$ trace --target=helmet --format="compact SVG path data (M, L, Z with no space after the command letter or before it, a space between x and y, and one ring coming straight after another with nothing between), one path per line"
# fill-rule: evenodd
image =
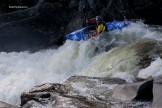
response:
M96 16L96 21L102 21L102 20L101 16Z

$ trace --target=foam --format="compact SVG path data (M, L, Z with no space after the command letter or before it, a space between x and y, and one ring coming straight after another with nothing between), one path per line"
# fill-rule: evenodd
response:
M156 60L152 62L150 66L144 69L140 70L139 74L138 75L139 78L143 78L146 79L150 77L157 77L162 75L162 59L161 58L157 58Z

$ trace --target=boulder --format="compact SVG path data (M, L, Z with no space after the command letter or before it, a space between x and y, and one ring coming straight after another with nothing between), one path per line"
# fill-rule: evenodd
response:
M119 108L117 107L124 108L150 108L151 106L154 108L161 108L161 92L160 94L161 86L161 77L152 79L150 80L137 82L132 84L128 84L123 80L115 78L97 77L75 76L73 76L68 79L62 84L57 84L49 83L36 86L28 92L26 92L22 93L21 98L21 107L23 108L38 107L59 108L83 108L81 107L88 108Z
M59 108L110 108L137 108L141 108L150 107L152 103L148 102L141 102L131 101L135 96L139 87L140 86L145 82L140 82L133 84L128 84L123 80L115 78L97 77L76 76L73 76L68 79L62 84L57 84L49 83L36 86L28 92L26 92L22 93L21 98L21 107L24 108L38 107ZM121 100L122 97L125 100Z
M124 81L119 79L101 78L93 77L77 76L73 76L68 79L62 84L52 84L52 83L40 85L35 87L31 90L28 92L26 92L22 93L21 98L21 104L22 108L37 107L60 108L58 107L65 108L69 108L73 107L77 108L81 107L88 108L104 108L109 107L114 105L113 101L109 101L111 100L110 97L111 96L115 86L118 84L122 84L126 82Z
M82 107L87 108L139 108L150 108L151 106L151 102L149 101L143 101L143 96L140 101L136 100L132 101L135 97L141 97L145 92L149 93L148 95L151 95L151 93L146 91L153 83L153 80L143 81L137 82L133 84L128 84L123 80L115 78L97 77L75 76L73 76L68 79L62 84L57 84L49 83L36 86L28 92L26 92L22 93L21 98L21 104L22 108L38 107L59 108L73 108L71 107L78 108ZM161 95L157 95L158 92L154 94L155 100L153 106L158 104L159 107L152 107L155 108L161 108L160 104L161 100L159 102L158 99L159 99ZM144 96L146 96L147 99L147 95ZM160 90L162 89L157 89Z
M138 89L136 97L134 97L133 101L151 101L152 103L153 99L153 80L149 80L151 81L147 81L140 85L139 89Z
M139 83L128 84L118 85L116 86L112 96L113 98L118 99L122 101L131 101L137 94L137 92L141 84L145 83L143 82L137 82Z
M70 89L69 92L69 94L76 95L80 95L85 96L92 100L109 100L109 98L112 94L117 84L122 84L126 83L125 81L120 79L114 78L113 79L104 77L102 78L98 77L94 77L78 76L73 76L66 80L64 84Z
M152 108L162 108L162 91L161 93L162 87L162 76L158 76L160 77L154 79L153 86L153 101Z
M158 76L160 77L155 78L152 80L145 81L137 83L131 84L117 85L115 88L115 90L112 96L113 98L118 99L124 101L129 101L138 102L136 101L143 102L148 102L152 103L149 105L153 107L150 108L161 108L162 106L162 95L161 91L162 87L161 84L162 80L162 76Z

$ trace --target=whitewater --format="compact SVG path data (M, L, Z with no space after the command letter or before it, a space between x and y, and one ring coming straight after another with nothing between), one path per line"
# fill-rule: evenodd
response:
M61 83L71 76L76 75L80 75L97 76L95 77L101 76L105 76L105 73L99 73L97 72L92 74L87 72L88 68L93 64L96 59L104 55L105 52L108 52L120 46L130 44L130 43L144 39L151 39L155 40L162 41L162 28L159 26L153 27L155 26L149 26L140 21L138 22L131 22L128 28L124 28L123 30L115 30L108 33L109 36L105 35L85 41L76 42L78 41L66 41L62 46L57 49L48 49L33 53L29 53L28 51L22 52L13 52L9 53L3 52L0 53L0 80L1 84L0 89L0 101L7 102L16 105L20 106L20 96L22 92L28 91L35 86L40 84L47 83ZM144 78L149 77L146 75L153 76L157 76L162 75L162 62L161 58L157 58L156 60L152 62L150 66L145 69L141 69L139 72L138 77ZM124 79L131 84L134 80L134 76L129 73L117 72L110 77L116 77Z

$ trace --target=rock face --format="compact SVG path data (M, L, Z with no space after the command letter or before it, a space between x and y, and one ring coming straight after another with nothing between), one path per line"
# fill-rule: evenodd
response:
M23 8L9 8L9 6L26 6L26 8L29 8L35 5L36 5L39 0L5 0L5 6L6 12L10 12L19 10L23 10ZM2 0L2 1L3 1L4 0Z
M124 96L124 99L128 99L129 101L130 97L134 100L132 101L138 101L143 102L141 101L148 102L152 102L152 104L151 108L161 108L162 106L161 101L162 103L162 98L161 100L162 95L160 91L162 88L161 84L162 78L162 76L158 76L160 77L155 78L152 80L145 81L143 82L132 84L120 85L116 87L114 92L113 95L114 98L122 100ZM130 95L130 90L132 91ZM136 95L133 94L137 93L136 94ZM133 97L135 98L132 98Z
M138 90L141 86L145 88L146 87L142 85L146 82L141 82L134 84L126 84L126 82L122 80L113 78L112 79L108 78L87 77L83 76L73 76L68 79L62 84L55 84L49 83L51 84L45 84L38 86L34 87L33 89L28 92L23 93L21 96L21 104L22 108L40 107L57 108L119 108L117 107L124 108L150 108L151 106L149 102L131 102L131 101L136 95ZM127 97L123 100L121 100L120 96L121 97Z
M149 80L151 81L148 81L142 84L139 88L137 92L137 96L135 97L134 98L135 101L151 101L152 103L153 97L153 80Z
M115 88L114 92L112 96L113 98L118 99L124 101L128 101L129 99L129 101L136 97L138 89L139 89L140 85L144 83L145 82L139 82L137 83L129 84L119 85L116 87Z
M56 1L50 0L6 0L0 0L0 10L2 13L6 11L4 7L8 9L9 5L15 5L19 6L28 5L28 9L20 9L10 10L14 13L8 13L0 15L0 44L0 51L4 51L8 52L13 51L22 51L27 50L34 51L42 49L50 46L57 45L61 45L65 38L65 34L69 33L82 27L83 22L85 21L85 17L94 17L97 15L101 15L105 21L119 20L123 20L124 18L131 19L137 19L141 18L146 20L146 22L154 24L161 24L161 20L162 18L159 13L161 12L161 0L152 1L154 0L134 0L130 2L129 0L71 0L54 0ZM20 10L16 12L15 10Z
M40 86L35 86L33 89L28 92L26 92L22 93L21 98L21 104L22 108L42 107L55 108L87 108L131 108L161 108L161 101L162 103L161 94L161 81L162 77L154 78L153 80L149 80L140 82L138 82L131 84L126 84L126 82L120 79L111 78L84 77L86 76L73 76L68 79L62 84L51 84L53 83L38 85ZM149 97L149 101L147 96L152 96L151 98Z
M160 90L162 89L162 76L161 76L157 78L156 78L153 84L153 96L154 94L153 103L153 108L161 108L162 107L162 103L161 105L162 101L162 97L161 99L162 95L162 94Z
M70 9L65 7L61 4L57 3L49 4L51 3L44 3L26 10L16 11L16 12L3 15L0 16L1 21L0 28L0 51L4 51L8 52L13 51L25 51L23 50L36 51L46 48L52 45L61 45L63 41L64 38L65 28L67 24L70 19L69 11Z
M22 94L21 97L21 104L22 108L29 108L34 106L38 106L41 107L45 106L49 108L93 108L106 108L110 107L113 102L111 104L109 97L110 96L111 96L115 86L118 84L122 84L126 82L125 81L117 79L100 78L88 77L79 76L76 76L69 78L65 83L61 84L45 84L38 86L37 86L28 92Z

